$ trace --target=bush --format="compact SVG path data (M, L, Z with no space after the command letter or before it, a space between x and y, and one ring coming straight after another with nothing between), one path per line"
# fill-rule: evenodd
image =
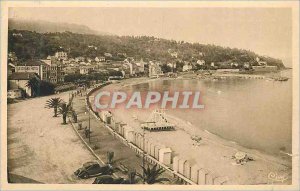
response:
M11 98L7 98L7 104L10 104L15 103L15 100Z
M43 81L41 81L40 84L40 96L44 96L54 94L55 92L55 85L49 82Z

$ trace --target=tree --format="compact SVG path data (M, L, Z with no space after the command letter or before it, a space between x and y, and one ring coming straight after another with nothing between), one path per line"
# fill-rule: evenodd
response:
M58 111L58 113L62 115L63 119L63 124L67 124L66 120L67 116L71 111L71 104L68 104L64 103L60 105Z
M112 164L114 156L114 152L110 151L108 151L107 154L107 162L108 164Z
M26 88L27 87L31 89L31 96L34 97L39 95L39 88L40 84L39 80L35 77L31 77L26 84Z
M172 71L172 68L166 64L163 64L161 68L161 69L163 73L167 73Z
M43 96L54 94L55 90L55 85L49 82L45 81L41 80L43 81L40 81L39 89L40 91L40 95Z
M59 107L63 102L63 100L59 98L50 98L50 99L46 101L46 106L44 107L49 108L53 108L54 110L54 116L52 117L57 117L57 110Z
M159 178L163 172L165 172L166 171L162 168L157 168L157 164L156 164L151 168L148 164L147 168L146 168L142 166L142 168L144 176L138 173L137 175L145 180L143 181L147 183L147 184L151 184L160 183L164 181L169 181L169 179L165 178Z

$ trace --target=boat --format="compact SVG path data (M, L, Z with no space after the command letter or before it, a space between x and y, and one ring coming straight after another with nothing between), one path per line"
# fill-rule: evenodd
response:
M274 78L275 81L288 81L289 78L285 77L277 77L279 78Z

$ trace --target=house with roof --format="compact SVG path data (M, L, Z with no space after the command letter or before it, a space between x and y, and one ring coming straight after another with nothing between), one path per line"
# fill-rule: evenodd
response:
M196 63L201 66L205 65L205 60L197 60L197 62Z
M155 63L151 61L149 64L149 76L150 78L162 76L163 74L163 73L161 69L160 64L159 62L155 62Z
M94 67L92 66L80 66L79 71L80 74L87 74L91 73L94 69Z
M183 72L192 70L192 65L187 64L183 66L182 70Z
M54 56L58 59L61 60L67 60L68 58L68 56L66 52L62 51L58 52L56 52Z
M47 64L48 65L47 70L48 68L47 75L47 79L43 79L43 80L48 81L54 84L64 82L64 74L65 76L63 62L59 60L55 57L52 57L51 60L40 60L43 62Z
M15 72L18 73L22 72L35 73L39 76L41 80L48 80L48 77L49 65L43 61L39 60L27 60L29 61L22 62L15 66Z
M40 80L39 76L36 73L32 72L14 72L16 73L12 73L9 77L8 75L8 90L16 90L20 89L24 91L25 92L27 96L32 96L32 91L30 87L27 87L27 85L28 81L32 78L37 78L35 79Z

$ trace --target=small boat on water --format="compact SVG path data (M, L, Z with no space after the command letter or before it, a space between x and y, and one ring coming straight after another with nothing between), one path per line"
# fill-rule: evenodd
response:
M279 78L274 78L275 81L288 81L289 78L285 77L277 77Z

